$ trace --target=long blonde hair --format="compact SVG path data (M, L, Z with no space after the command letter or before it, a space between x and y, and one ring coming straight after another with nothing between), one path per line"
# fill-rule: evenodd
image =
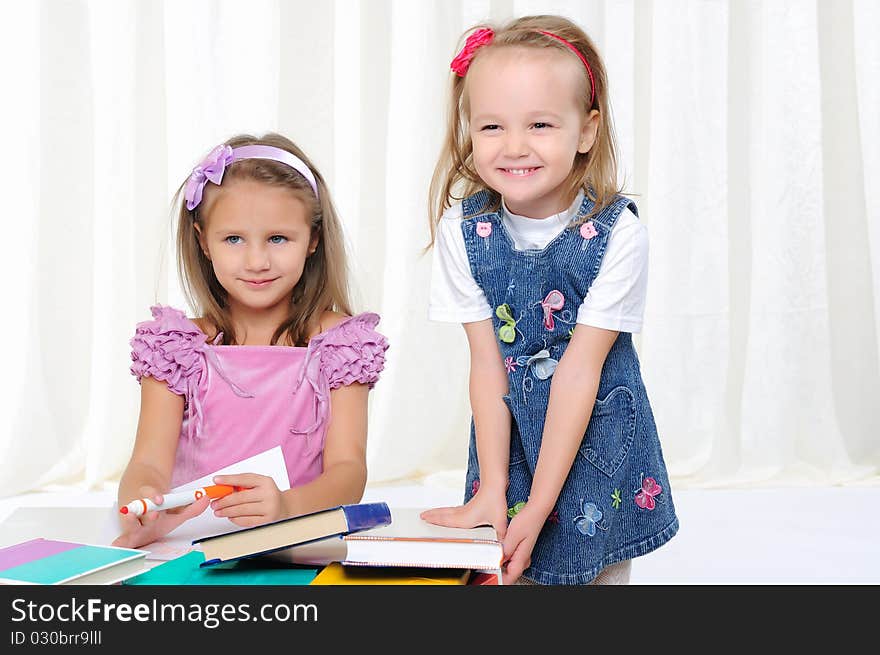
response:
M567 182L566 196L572 200L581 188L594 203L592 215L598 212L620 191L617 180L617 149L610 107L606 70L598 51L584 31L568 19L559 16L540 15L518 18L499 28L486 24L476 25L464 34L480 28L493 28L494 37L491 43L478 49L474 58L478 58L487 50L514 46L539 49L556 49L570 56L575 56L565 45L540 31L550 32L568 41L585 57L592 70L595 89L592 103L590 77L585 67L580 67L583 73L582 104L585 115L594 109L599 111L599 124L595 142L588 153L577 153ZM480 211L496 211L500 205L501 197L480 178L473 164L473 147L467 124L469 112L466 78L452 73L446 135L432 179L429 194L431 213L429 218L431 238L428 248L434 245L437 226L444 212L451 204L482 190L490 191L487 202Z
M289 313L273 335L271 343L298 346L307 345L310 335L317 331L322 311L332 310L351 315L348 287L347 261L341 225L323 177L302 151L287 138L275 133L267 133L262 138L244 134L229 138L225 143L233 148L249 145L267 145L286 150L301 159L313 172L318 188L318 200L305 178L286 164L266 159L247 159L237 161L227 167L222 182L246 179L289 190L304 203L311 217L311 234L318 237L316 250L306 260L301 278L291 292ZM184 182L175 194L175 203L180 202L177 233L177 264L185 295L195 311L199 312L214 331L209 340L222 331L222 343L230 346L236 344L236 335L226 301L227 294L215 276L212 264L200 247L196 225L203 229L205 218L201 212L210 202L213 184L205 185L203 202L193 210L188 210L183 199Z

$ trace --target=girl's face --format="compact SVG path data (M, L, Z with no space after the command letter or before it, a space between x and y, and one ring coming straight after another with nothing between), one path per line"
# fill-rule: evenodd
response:
M204 230L198 226L200 246L211 261L216 278L228 294L227 301L231 311L275 311L282 317L287 314L292 290L301 278L306 259L316 249L318 237L312 234L309 209L292 191L251 180L230 180L214 191L206 212Z
M506 47L487 51L474 61L466 76L467 91L469 96L469 127L476 171L487 185L500 194L511 212L534 218L544 218L562 211L572 199L566 197L566 180L571 171L576 153L587 153L594 143L599 120L597 110L585 115L582 102L584 69L578 60L561 52L518 47Z

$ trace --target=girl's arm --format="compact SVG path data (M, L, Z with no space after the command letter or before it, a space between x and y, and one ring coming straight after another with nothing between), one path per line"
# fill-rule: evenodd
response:
M478 491L465 506L438 508L421 513L422 519L433 523L455 527L471 527L488 522L492 524L500 536L504 536L507 526L506 488L508 481L511 415L503 400L509 389L508 378L495 335L492 319L463 324L468 339L470 351L470 367L469 388L476 438L477 455L480 468L480 482Z
M552 510L573 464L576 453L583 439L595 402L601 373L606 357L619 333L578 323L570 343L552 377L549 401L539 454L527 505L512 519L504 545L505 557L510 559L507 565L507 576L512 583L529 564L531 552L539 533Z
M508 481L511 416L502 398L509 392L508 376L505 369L494 331L492 318L477 322L464 324L464 328L469 341L470 353L469 395L474 419L477 451L480 468L480 491L485 487L504 496Z
M117 497L120 507L137 498L149 497L161 503L162 493L170 488L171 475L183 417L184 399L171 391L165 383L148 376L141 379L141 399L139 419L133 452L119 483ZM153 511L139 517L120 515L121 534L112 544L127 547L136 547L152 542L171 531L186 520L201 513L209 503L205 499L186 507L159 512Z
M226 517L239 526L248 527L344 504L356 503L361 500L367 479L366 457L368 385L353 382L330 392L331 410L323 454L323 472L309 483L281 492L270 477L249 473L215 476L214 483L241 486L247 488L213 502L213 507L217 516Z
M140 497L140 489L144 486L150 486L161 491L169 488L176 449L183 417L184 399L169 390L166 384L151 377L144 377L141 382L141 394L140 411L134 447L128 464L121 478L118 490L118 499L121 505Z

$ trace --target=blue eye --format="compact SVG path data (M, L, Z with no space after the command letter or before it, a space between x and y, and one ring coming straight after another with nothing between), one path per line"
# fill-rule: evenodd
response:
M273 244L280 244L285 242L288 241L287 237L286 237L282 235L274 235L269 238L269 242Z
M230 244L234 245L242 242L242 237L241 237L237 235L231 235L227 237L223 240Z

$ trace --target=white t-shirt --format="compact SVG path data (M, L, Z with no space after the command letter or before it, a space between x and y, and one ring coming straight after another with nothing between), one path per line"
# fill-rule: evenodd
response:
M648 264L648 235L646 226L626 208L620 215L611 233L599 271L577 313L577 323L623 332L636 333L641 331L646 295ZM493 317L493 310L471 272L461 227L462 208L459 202L445 211L437 228L432 269L428 318L437 321L468 323ZM542 249L562 231L579 208L583 198L582 192L567 210L543 219L537 219L511 214L502 202L502 221L517 250Z

